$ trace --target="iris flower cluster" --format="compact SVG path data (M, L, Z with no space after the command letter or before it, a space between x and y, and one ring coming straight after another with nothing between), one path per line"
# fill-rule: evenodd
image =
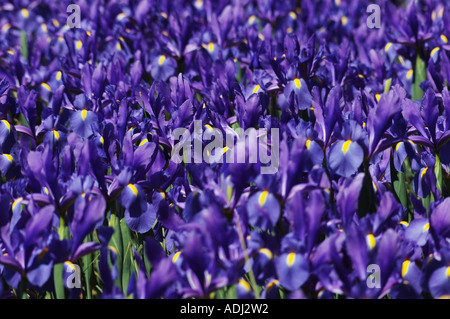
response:
M176 0L80 0L80 28L67 26L69 1L2 1L0 7L0 297L5 298L450 298L450 44L450 7L447 1L376 1L380 8L381 28L368 28L366 8L372 1ZM195 121L201 121L203 131L218 129L225 133L238 129L279 129L279 164L274 174L261 174L261 163L173 162L170 155L177 141L171 132L181 127L193 132Z

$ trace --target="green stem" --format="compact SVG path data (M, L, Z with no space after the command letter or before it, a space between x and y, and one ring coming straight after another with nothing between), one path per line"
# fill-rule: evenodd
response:
M249 259L249 255L248 255L244 237L241 229L241 225L239 216L237 213L237 217L236 226L240 243L243 250L245 262L248 263ZM255 299L260 299L260 294L252 268L251 267L248 273L250 281L250 284L255 294Z

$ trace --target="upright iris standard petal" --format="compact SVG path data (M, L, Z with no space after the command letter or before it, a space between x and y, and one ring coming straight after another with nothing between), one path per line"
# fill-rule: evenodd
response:
M82 195L80 200L76 203L74 215L72 222L70 224L70 228L73 235L73 240L74 240L71 254L73 255L81 244L87 234L91 233L96 227L100 226L99 223L102 222L105 215L106 205L105 199L100 195Z

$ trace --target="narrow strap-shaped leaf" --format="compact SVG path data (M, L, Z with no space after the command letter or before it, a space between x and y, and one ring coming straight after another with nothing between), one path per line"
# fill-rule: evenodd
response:
M427 80L426 69L426 64L421 58L419 54L417 54L414 73L414 82L412 88L412 101L417 100L422 98L424 93L420 85L422 82Z
M65 291L63 279L63 263L59 263L54 265L53 272L54 282L56 297L58 299L65 299Z

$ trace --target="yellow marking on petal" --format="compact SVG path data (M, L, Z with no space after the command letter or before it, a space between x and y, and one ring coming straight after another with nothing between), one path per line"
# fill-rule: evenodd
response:
M448 40L446 36L443 34L441 34L440 37L442 41L446 44L448 44Z
M296 20L297 18L297 14L295 12L291 11L290 10L289 15L291 18L291 19Z
M259 248L259 252L265 255L268 259L272 259L273 258L273 254L272 253L269 249L265 248L261 248L260 250Z
M400 146L403 142L401 141L397 143L395 149L397 152Z
M55 76L57 81L60 81L62 76L62 72L60 71L59 70L56 74L56 76Z
M60 36L57 37L58 42L63 42L64 41L64 37Z
M199 10L203 8L204 2L203 0L197 0L194 2L194 6L198 9L199 9Z
M14 51L12 50L7 50L7 53L11 55L14 55Z
M177 259L178 259L180 254L181 254L181 251L179 251L175 253L172 259L172 262L175 263Z
M9 154L1 154L8 159L11 163L13 163L13 159L11 155Z
M375 95L377 102L379 102L381 97L382 96L378 93L375 94Z
M10 123L6 120L2 119L4 120L1 120L5 125L7 128L9 132L11 132L11 128Z
M76 49L79 50L81 49L83 44L81 40L78 40L76 43Z
M86 34L89 36L91 36L91 32L88 30L86 30Z
M256 18L256 17L257 16L253 15L248 18L248 22L249 24L253 24L255 22Z
M431 52L430 55L433 56L441 49L439 47L435 47Z
M167 13L163 12L160 12L160 14L163 18L168 19L168 17Z
M364 75L362 74L358 74L358 77L364 79Z
M47 187L46 188L44 185L43 190L46 195L49 195L49 191Z
M45 255L49 250L46 246L39 254L38 257L39 262Z
M268 192L269 191L265 190L260 194L259 199L258 201L260 206L262 207L265 203L267 198Z
M402 279L407 273L409 268L410 262L411 264L410 260L405 260L402 264L402 268L401 273Z
M21 9L21 13L23 17L27 19L28 17L29 19L29 12L26 8L22 8L24 9Z
M48 33L48 29L46 24L44 22L43 24L42 22L41 27L44 33Z
M278 285L279 281L276 279L273 280L267 284L267 291L269 291L274 286Z
M253 92L254 94L258 92L259 92L260 88L260 85L258 84L254 87Z
M366 122L363 122L362 125L363 128L365 128L366 124Z
M222 151L222 154L225 154L230 148L227 146L225 146Z
M450 278L450 266L448 266L446 270L446 274L447 278Z
M423 232L424 232L428 231L430 227L430 223L426 223L428 224L425 224L423 228Z
M74 264L70 261L65 261L65 265L66 264L73 270L71 271L76 271L76 268Z
M408 80L412 79L414 71L412 70L414 69L411 69L407 72L406 77Z
M442 7L438 12L438 17L441 18L443 17L444 9L444 7Z
M122 49L120 42L117 42L116 45L116 49L119 51L123 50Z
M350 139L345 142L344 143L342 147L343 154L345 155L347 152L352 141Z
M296 253L292 252L290 253L289 253L286 259L286 264L287 262L288 267L290 267L294 264L296 255L294 254Z
M299 89L301 88L301 83L300 79L296 78L295 77L294 82L295 86Z
M208 44L208 50L211 52L215 51L214 50L214 44L215 43L211 42Z
M213 127L212 129L211 125L207 124L204 125L210 130L208 131L212 132L213 131Z
M10 29L11 27L12 26L8 23L7 23L3 25L1 29L2 32L4 32Z
M366 242L370 250L371 250L375 247L376 243L376 240L373 234L368 234L366 237Z
M59 27L60 25L59 21L56 19L52 19L52 22L55 27Z
M443 295L437 298L438 299L450 299L450 295Z
M342 25L346 26L345 25L348 23L348 19L345 15L341 17L341 21Z
M311 140L309 139L307 139L306 143L306 147L309 151L310 148Z
M406 221L400 221L399 223L404 226L407 227L409 226L409 223Z
M146 138L142 140L139 145L140 146L144 145L144 144L148 143L148 139Z
M123 13L121 13L117 15L117 18L119 21L123 20L126 16L126 14L122 12Z
M166 56L165 55L161 55L159 58L158 63L160 66L163 64L166 58Z
M164 36L169 37L169 33L165 30L160 33L164 35Z
M385 50L386 53L392 45L392 42L388 42L385 46L384 50Z
M128 188L131 189L131 190L136 197L138 196L138 191L135 185L134 185L130 183L130 184L127 185Z
M341 4L341 0L335 0L335 4L338 6L342 5Z
M265 40L265 38L263 34L259 33L258 36L259 39L263 41Z
M287 33L289 34L293 32L293 28L292 27L288 27L286 30Z
M23 197L21 197L17 198L13 203L12 206L12 210L14 210L17 205L23 200Z
M52 130L54 136L57 141L59 141L60 135L58 131L54 130Z
M247 292L251 291L251 288L249 284L246 280L242 279L239 279L238 284L242 286Z
M50 86L46 83L41 83L41 86L45 88L47 91L51 92L51 90Z
M83 121L85 121L87 114L87 110L85 109L84 108L81 112L81 116Z
M108 249L109 249L115 253L116 256L118 253L117 249L115 249L117 248L111 245L108 245Z
M425 167L421 172L421 178L423 178L426 173L428 169L428 167Z
M377 192L377 190L378 190L376 185L374 181L372 181L373 187L375 192Z

